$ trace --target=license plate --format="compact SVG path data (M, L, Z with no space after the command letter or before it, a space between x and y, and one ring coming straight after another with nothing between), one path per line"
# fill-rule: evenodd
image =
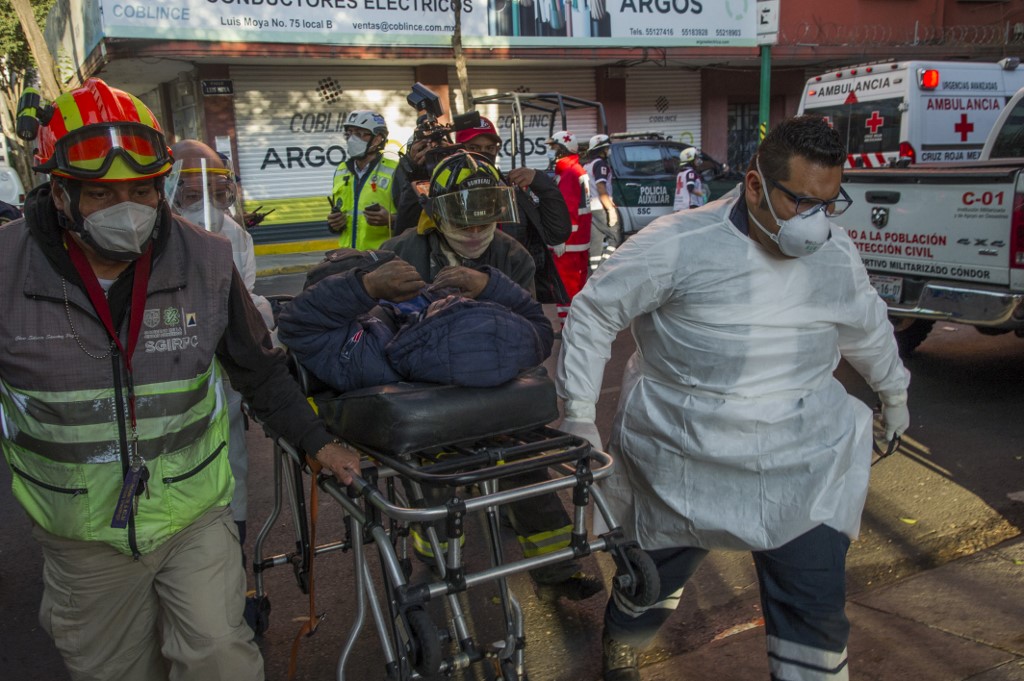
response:
M902 277L898 277L870 274L869 279L870 283L876 290L881 298L888 303L899 304L901 300L902 287L903 281Z

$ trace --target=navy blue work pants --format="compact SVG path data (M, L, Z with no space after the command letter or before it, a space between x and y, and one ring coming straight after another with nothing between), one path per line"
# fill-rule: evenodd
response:
M777 549L753 552L760 588L761 602L765 620L769 663L772 681L845 681L848 677L846 648L849 632L849 622L845 614L845 560L850 541L846 535L824 525L820 525ZM609 600L605 615L605 628L611 638L638 648L645 648L678 605L685 584L709 552L700 548L682 547L648 551L658 568L662 586L658 602L646 608L638 608L616 594Z

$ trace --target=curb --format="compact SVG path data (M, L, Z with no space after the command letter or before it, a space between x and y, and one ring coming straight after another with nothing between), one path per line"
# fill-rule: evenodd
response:
M278 275L302 273L306 272L313 267L315 263L297 264L274 266L258 269L256 273L256 277L266 277Z

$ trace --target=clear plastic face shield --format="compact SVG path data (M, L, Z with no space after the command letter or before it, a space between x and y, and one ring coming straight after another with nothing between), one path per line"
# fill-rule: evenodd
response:
M173 212L212 232L222 232L225 217L240 226L244 224L241 200L232 171L206 158L184 158L175 161L166 183L168 202Z
M461 190L435 197L431 201L433 216L442 231L461 231L502 222L512 223L520 221L512 187L503 186L488 186Z

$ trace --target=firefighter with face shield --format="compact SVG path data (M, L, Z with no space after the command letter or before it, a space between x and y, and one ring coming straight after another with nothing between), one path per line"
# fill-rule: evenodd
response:
M311 411L288 371L283 354L271 348L268 332L235 270L228 242L171 215L163 191L172 160L157 120L139 99L93 78L49 104L19 109L19 133L25 140L38 136L35 169L52 177L27 197L25 218L0 227L0 248L8 260L0 274L5 290L23 292L0 303L0 336L26 340L0 358L2 449L12 473L12 492L32 520L45 563L40 622L56 643L73 680L197 678L256 681L264 678L261 656L243 616L246 585L237 530L228 508L234 485L227 455L228 421L220 378L224 371L262 419L347 482L360 457L337 443Z
M534 260L521 244L496 228L498 223L518 221L514 191L504 183L497 168L481 156L461 150L440 161L433 172L419 225L382 245L415 268L424 281L437 287L457 287L464 296L475 298L489 284L488 274L476 268L488 266L500 271L533 295ZM570 544L572 524L557 496L549 495L509 505L509 517L526 557L542 555ZM602 590L601 580L581 572L578 561L569 560L530 571L539 595L547 600L583 600ZM411 537L418 555L432 560L429 543L417 531ZM513 483L517 485L547 480L546 472L515 477Z

